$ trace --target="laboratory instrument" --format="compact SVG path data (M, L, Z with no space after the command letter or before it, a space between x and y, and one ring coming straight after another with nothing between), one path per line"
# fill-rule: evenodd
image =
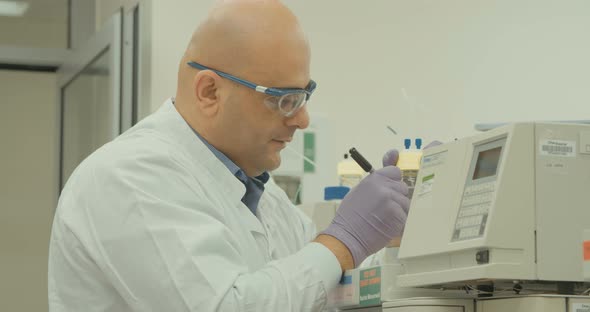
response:
M473 300L475 311L496 312L553 312L590 311L590 208L590 125L531 122L509 124L474 136L432 147L424 151L408 218L398 255L392 257L388 247L380 251L383 261L345 272L353 286L348 286L344 278L338 290L349 288L347 300L334 301L334 305L357 311L454 311L472 311L464 306L455 307L414 304L423 291L432 291L431 300ZM372 296L363 298L375 300L367 304L362 299L371 283L378 285L373 288L379 290ZM367 271L376 273L368 283L359 279Z
M589 192L590 188L590 125L547 123L514 123L467 138L441 145L425 150L399 254L406 272L399 277L399 284L405 286L424 286L475 283L551 282L561 286L560 292L572 293L573 282L584 282L583 234L590 226Z
M330 187L326 187L324 191L324 201L319 202L314 204L313 210L310 217L315 225L318 233L325 230L330 224L334 218L337 210L342 200L350 190L350 187L340 186L334 186Z

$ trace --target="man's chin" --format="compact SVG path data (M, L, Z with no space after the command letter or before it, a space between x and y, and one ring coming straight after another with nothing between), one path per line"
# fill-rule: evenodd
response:
M275 156L270 159L264 164L266 168L264 171L273 171L279 168L281 163L281 160L280 155L272 155Z

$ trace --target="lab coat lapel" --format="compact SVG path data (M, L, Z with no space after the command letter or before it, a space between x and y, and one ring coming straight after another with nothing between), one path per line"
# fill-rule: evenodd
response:
M167 126L174 134L181 145L184 146L198 163L195 163L195 169L201 172L195 172L195 176L202 178L204 170L209 176L209 183L218 184L214 187L209 189L216 191L216 197L221 201L225 203L224 207L235 207L234 211L228 211L225 213L231 213L238 217L242 224L251 231L262 235L266 238L266 233L260 221L241 201L246 191L244 184L235 177L227 168L205 145L195 134L176 109L170 98L160 109L160 113L167 114Z

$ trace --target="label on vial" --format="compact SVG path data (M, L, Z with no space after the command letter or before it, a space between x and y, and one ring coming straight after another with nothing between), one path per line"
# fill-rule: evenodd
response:
M549 156L570 157L575 157L576 153L576 141L550 140L540 140L539 145L540 149L539 154L545 156Z
M411 199L413 195L414 189L415 186L418 173L418 170L402 170L402 181L407 185L409 190L408 197L409 198Z

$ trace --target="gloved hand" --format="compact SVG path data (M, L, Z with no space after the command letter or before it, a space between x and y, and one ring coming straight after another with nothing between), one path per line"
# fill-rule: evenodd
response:
M345 196L332 222L322 234L333 236L344 244L351 252L356 268L368 256L386 246L393 237L401 236L406 220L410 201L407 197L408 188L401 180L401 173L398 167L387 166L381 169L376 170L365 178Z
M398 150L394 149L390 150L384 154L382 161L384 167L387 166L396 166L399 158L399 154ZM423 149L424 150L437 146L442 144L442 142L435 140L426 145Z
M399 158L399 151L396 149L391 149L384 154L382 161L383 167L392 166L396 166Z

